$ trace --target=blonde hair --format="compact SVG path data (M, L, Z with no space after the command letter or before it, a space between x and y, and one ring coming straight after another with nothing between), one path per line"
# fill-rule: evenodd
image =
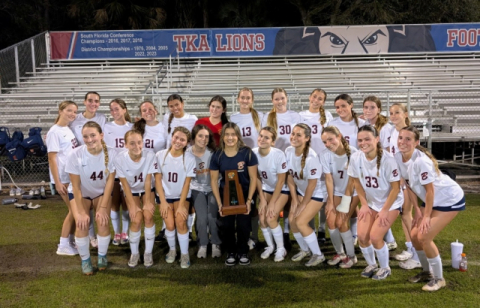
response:
M327 121L326 116L325 110L323 106L320 106L319 110L320 116L320 124L323 126L326 122ZM320 92L324 94L326 101L327 96L327 92L320 88L316 88L311 92L310 96L314 94L316 92Z
M380 132L384 125L388 123L388 118L379 113L377 116L377 119L375 123L374 124L375 128ZM380 112L382 109L382 107L380 99L375 96L368 96L364 99L363 103L363 107L367 101L369 101L374 102L379 110Z
M276 129L272 128L274 127L268 126L266 126L260 129L262 130L259 131L263 131L264 130L272 134L272 141L276 141L277 137L277 134Z
M108 168L109 158L107 146L102 137L101 141L102 147L104 154L105 174L107 177L109 173ZM100 125L96 122L92 121L89 121L85 123L82 128L82 133L84 128L95 128L99 134L102 134L102 130Z
M254 121L255 128L259 131L261 127L259 116L257 111L251 106L250 105L249 111L251 112L253 123ZM254 96L253 92L250 88L246 87L243 87L238 93L237 98L239 98L242 91L247 91L251 94L252 98L252 106L253 104Z
M75 105L77 108L78 111L78 106L75 102L66 100L68 101L64 101L59 104L59 109L58 111L60 112L67 108L67 107L71 105ZM60 117L60 115L58 115L54 123L55 124L59 121Z
M276 110L273 106L267 118L267 126L269 126L276 130L278 129L277 119L276 114ZM272 91L271 95L272 101L274 96L277 93L284 93L286 97L288 97L287 92L282 88L276 88Z
M420 145L417 145L416 148L417 149L425 154L426 156L432 160L434 167L438 176L441 174L438 164L438 162L432 153L431 153L425 148ZM413 126L407 126L401 129L402 130L403 130L411 132L414 134L414 140L419 142L420 138L420 134L418 130L418 129Z
M131 122L131 118L129 114L127 106L124 100L123 100L119 98L115 98L110 102L109 107L111 107L112 103L117 103L120 107L126 111L124 115L124 119L128 122Z
M299 123L294 126L295 129L295 127L299 127L303 129L304 131L305 137L309 138L305 145L305 146L302 153L301 166L300 177L303 181L303 170L305 166L307 157L309 152L311 140L311 127L304 123Z
M409 116L408 110L404 104L402 103L395 103L390 106L391 109L393 106L397 106L406 114L405 121L405 125L410 127L411 123Z
M330 133L336 136L337 137L341 137L341 139L340 139L346 153L347 159L347 167L348 167L350 160L351 154L351 150L349 144L340 132L338 128L335 126L328 126L324 128L322 132L322 136L325 133Z

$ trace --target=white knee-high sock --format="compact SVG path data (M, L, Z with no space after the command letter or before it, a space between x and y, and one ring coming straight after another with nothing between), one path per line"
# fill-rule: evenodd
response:
M191 233L193 228L194 222L196 215L194 212L193 214L189 214L187 220L187 226L190 233Z
M114 232L114 234L120 234L120 226L119 213L120 212L111 210L110 217L111 215L111 220Z
M98 255L101 256L106 256L108 251L109 243L110 245L111 236L110 234L106 236L103 236L97 235L98 245Z
M413 255L411 259L416 260L414 261L420 262L419 257L415 248L415 247L412 246L411 249L411 251Z
M354 242L352 234L350 230L346 230L348 231L342 233L342 231L340 234L344 243L347 255L351 257L355 256L355 251Z
M342 239L340 233L341 232L337 229L329 229L330 238L337 254L342 255L340 254L344 254L344 251L342 243Z
M420 263L421 263L423 271L430 271L430 265L425 253L423 250L416 250L416 253L418 257Z
M372 266L377 265L375 258L375 252L372 244L370 246L363 248L365 247L360 247L361 250L367 263L367 264Z
M129 211L127 210L123 210L122 213L122 233L127 233L129 229L130 221Z
M443 279L443 271L442 262L439 254L436 257L432 258L427 258L429 264L432 269L432 273L434 278L437 279Z
M405 242L407 249L408 252L412 252L412 248L413 248L412 242Z
M379 249L375 249L375 250L379 264L381 268L388 268L389 266L389 251L387 246L385 242L384 243L383 247Z
M322 254L317 240L317 237L314 230L311 234L305 237L304 238L304 239L312 253L313 254L317 255L321 255Z
M268 227L266 228L261 228L261 230L265 239L266 244L270 247L274 247L273 240L273 236L270 229Z
M288 234L289 232L289 222L288 217L285 217L284 215L284 230L283 232ZM284 214L285 216L285 211Z
M75 237L75 241L77 246L77 249L81 258L82 261L85 260L89 259L90 257L89 237Z
M275 241L277 248L277 250L284 247L283 233L281 228L280 225L277 225L277 227L273 229L270 230L273 237Z
M139 254L139 246L141 234L141 231L135 232L131 230L130 229L129 236L129 242L132 254Z
M189 233L181 234L177 232L180 249L181 254L188 254L189 242Z
M95 234L94 223L95 217L93 209L90 209L89 215L90 217L89 233L89 237L91 238L95 238Z
M165 236L167 240L168 245L169 245L170 250L176 250L176 230L168 231L170 230L165 229Z
M352 235L354 238L357 237L357 224L358 218L356 217L352 218L350 218L350 228Z
M301 249L301 250L305 251L309 251L309 250L308 246L300 232L296 232L298 233L293 233L293 235L295 238L297 242Z
M155 239L155 225L151 226L153 227L145 227L144 229L145 249L145 253L152 253Z
M391 228L387 231L387 232L384 237L384 240L388 243L390 243L395 242L395 238L394 238Z

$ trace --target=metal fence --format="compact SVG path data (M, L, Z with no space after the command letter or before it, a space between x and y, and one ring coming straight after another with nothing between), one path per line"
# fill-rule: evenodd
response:
M7 89L13 87L20 82L20 77L25 77L27 72L31 72L35 74L37 68L42 64L47 63L47 55L46 36L47 32L44 32L0 51L0 88L3 92Z

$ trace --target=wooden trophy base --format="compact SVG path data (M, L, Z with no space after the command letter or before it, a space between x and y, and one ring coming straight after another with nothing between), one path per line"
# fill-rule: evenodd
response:
M246 214L248 209L247 210L247 205L237 205L235 206L231 205L229 206L222 206L222 214L225 216L242 214Z

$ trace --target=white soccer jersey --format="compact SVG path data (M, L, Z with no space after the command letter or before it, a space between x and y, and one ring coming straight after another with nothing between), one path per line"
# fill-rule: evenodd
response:
M398 152L398 141L399 131L394 127L392 127L390 141L390 152L393 156L394 155Z
M434 185L434 196L433 207L450 207L460 201L464 195L462 188L448 176L441 173L437 174L432 161L426 154L416 149L415 149L409 161L405 163L402 160L402 154L399 152L395 154L395 159L399 164L401 175L412 190L424 203L426 199L426 192L424 185L431 183Z
M301 122L307 124L311 129L311 147L319 156L322 151L326 149L324 144L321 138L322 131L324 126L328 126L328 122L332 120L330 113L330 119L326 113L327 122L322 126L320 122L320 113L312 113L307 110L299 113L302 118Z
M69 175L65 171L65 167L67 163L67 157L75 148L79 146L78 142L74 134L71 129L67 126L61 126L54 124L47 133L46 138L46 144L48 152L57 152L57 167L61 183L69 183L70 181ZM50 169L50 181L55 184L54 178Z
M303 179L300 179L302 155L298 156L295 155L295 148L291 146L286 149L285 153L288 167L291 176L292 176L297 187L297 191L303 196L304 196L306 189L308 185L308 180L312 179L316 179L317 183L313 193L311 197L320 198L324 198L321 186L320 178L322 174L322 168L317 154L310 148L307 156L305 161L305 165L303 169Z
M163 123L166 139L166 148L167 150L170 146L173 132L176 127L182 126L186 128L190 131L194 128L196 121L199 119L194 115L189 114L184 112L184 116L181 118L177 118L173 117L172 121L170 124L170 133L168 133L168 125L169 127L168 121L170 114L171 113L166 113L164 116Z
M308 120L315 119L319 119L320 117L320 112L314 113L310 112L307 108L307 110L300 111L299 114L303 119ZM332 115L329 111L325 110L326 123L334 119ZM318 122L320 122L319 120Z
M338 117L329 122L328 122L327 126L333 126L337 127L344 137L349 144L350 145L354 147L358 148L357 140L357 136L359 127L361 127L365 125L365 120L358 118L358 127L356 126L354 118L353 120L349 122L345 122L340 119L340 117Z
M354 178L358 178L365 192L368 206L377 212L381 210L385 203L391 190L391 182L400 181L400 172L397 164L394 158L384 151L381 159L380 166L379 175L377 175L377 160L376 158L370 161L366 159L365 155L362 151L358 151L351 156L351 157L348 169L348 175ZM404 199L401 188L396 198L389 210L398 209L403 205Z
M180 198L184 183L187 177L195 178L195 173L196 161L194 155L188 152L178 157L173 157L170 152L167 155L168 149L160 151L156 154L156 160L158 169L158 173L162 173L162 185L166 199ZM190 189L188 192L187 199L191 194Z
M257 129L254 124L251 113L243 114L238 112L230 116L230 121L238 125L244 142L248 147L252 148L257 147L257 143L259 131ZM261 125L264 115L262 112L257 111L261 127Z
M104 140L107 146L114 148L124 148L125 144L124 139L125 133L132 129L133 124L127 121L125 125L119 125L113 122L106 123L103 131L104 133Z
M284 152L287 147L290 146L290 136L292 132L295 125L301 121L300 115L293 111L289 110L284 113L276 113L277 127L277 138L275 142L275 148L277 148ZM261 126L263 127L267 126L267 122L269 114L270 113L266 113L263 117ZM258 144L256 141L256 147Z
M253 151L256 155L258 159L258 172L262 181L262 190L272 193L274 192L276 185L278 181L278 174L282 174L288 172L287 164L285 155L283 151L279 149L271 147L270 151L266 156L262 156L259 152L259 147L253 149ZM282 188L283 191L289 191L288 187L285 183Z
M382 128L379 133L379 140L381 144L383 149L390 149L390 143L392 130L393 126L389 123L386 123ZM365 125L370 125L374 126L374 124L370 124L370 123L367 119L365 122Z
M209 150L207 148L201 157L194 156L192 152L192 147L187 149L187 152L192 153L192 156L195 158L196 164L194 171L196 175L191 181L190 188L191 190L195 190L208 193L212 191L210 180L210 169L209 169L211 157L213 153Z
M78 113L75 120L70 123L69 126L73 132L79 143L79 144L83 145L84 144L82 134L82 129L85 123L89 121L93 121L99 124L103 132L106 121L106 119L105 115L97 112L93 118L89 119L88 119L84 117L83 113Z
M114 161L116 154L115 148L107 147L108 155L108 172L106 172L105 159L103 150L99 155L93 155L88 152L86 145L82 145L71 152L68 157L68 163L65 169L66 173L78 175L80 176L81 188L82 197L92 199L101 196L104 191L107 179L109 174L115 171ZM68 193L73 193L73 188L71 182L68 188Z
M130 157L127 151L122 151L117 154L114 160L115 167L118 178L125 178L128 183L132 193L143 193L145 190L145 181L148 174L152 174L152 185L149 189L153 188L153 176L157 171L156 163L155 158L155 154L151 151L142 150L142 156L139 162L134 162Z
M144 143L144 149L151 151L155 153L166 148L166 132L164 127L162 123L158 123L157 125L153 126L145 125L145 132L143 137Z
M342 155L338 155L327 149L326 149L320 154L320 159L322 166L323 173L327 174L331 174L333 178L334 192L334 196L343 196L345 192L348 182L349 177L347 163L348 165L348 158L346 154ZM351 157L358 150L351 146L350 146Z

